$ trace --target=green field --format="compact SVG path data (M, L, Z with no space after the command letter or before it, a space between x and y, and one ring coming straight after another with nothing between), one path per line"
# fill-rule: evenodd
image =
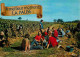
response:
M76 57L80 55L80 49L78 48L77 47L77 42L76 38L71 37L69 40L66 36L62 37L59 37L60 41L61 40L63 41L58 44L63 46L63 48L58 49L57 47L46 49L46 48L43 50L33 50L26 52L20 50L19 48L21 45L21 44L23 37L21 37L19 36L20 37L14 36L12 38L12 32L11 31L10 24L14 24L13 27L13 29L15 33L13 34L17 33L16 28L17 28L16 25L21 25L19 24L23 25L23 29L22 30L21 29L22 33L23 36L27 33L29 33L31 35L29 40L31 41L29 42L32 42L34 38L33 38L37 33L35 32L39 31L39 22L35 21L29 21L15 20L6 20L0 19L0 30L6 31L4 30L7 29L9 30L8 34L9 36L9 40L11 44L10 47L2 47L4 48L0 47L0 57L73 57L72 54L75 54ZM68 25L64 25L67 23L61 24L57 24L59 23L54 24L53 22L44 22L43 24L45 29L48 27L50 27L51 30L53 26L54 27L56 28L56 29L60 27L61 28L63 28L66 32L66 26ZM73 52L69 52L65 51L67 45L68 46L73 45L71 44L76 44L72 46L74 47L74 48ZM68 23L66 24L71 24L75 25L76 28L77 23ZM34 29L33 31L33 22L35 24ZM24 31L24 35L23 34Z

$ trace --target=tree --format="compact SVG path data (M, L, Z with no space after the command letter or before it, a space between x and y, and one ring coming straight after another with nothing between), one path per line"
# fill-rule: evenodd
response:
M17 19L21 20L23 18L20 17Z
M63 19L58 19L57 22L64 22Z
M58 20L55 19L52 21L56 22Z
M79 22L80 20L73 20L75 21L71 21L74 22Z
M0 17L1 20L3 18L1 17Z

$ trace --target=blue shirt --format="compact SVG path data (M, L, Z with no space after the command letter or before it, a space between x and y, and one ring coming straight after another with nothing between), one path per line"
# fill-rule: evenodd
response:
M43 25L41 21L40 23L41 25L41 29L43 29Z
M62 31L62 35L65 35L65 33L62 29L61 33Z

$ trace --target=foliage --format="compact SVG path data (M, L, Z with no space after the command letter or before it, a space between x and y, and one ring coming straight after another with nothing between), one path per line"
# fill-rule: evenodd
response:
M78 41L80 41L80 33L79 31L76 35Z
M52 21L57 22L57 20L55 19Z
M21 20L23 18L20 17L17 19Z
M76 36L77 42L78 47L80 48L80 32L77 32L75 36Z
M64 22L63 19L58 19L57 22Z
M79 22L80 20L73 20L75 21L71 21L74 22Z
M7 31L8 37L20 37L25 36L25 34L29 33L30 34L34 32L35 31L39 31L39 22L37 21L33 21L19 20L12 20L0 19L0 31L3 30L6 34L5 30L7 29L8 33ZM54 23L48 22L43 22L43 24L44 28L48 28L47 27L52 25ZM23 28L18 31L17 30L18 26L20 26L21 24ZM34 25L33 26L33 24L34 24ZM45 25L46 25L46 26L45 27Z

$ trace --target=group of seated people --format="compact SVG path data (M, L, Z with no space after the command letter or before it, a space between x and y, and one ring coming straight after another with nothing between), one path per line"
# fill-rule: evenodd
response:
M49 27L48 28L48 29L43 30L42 28L42 32L38 32L38 33L34 38L34 39L31 43L31 45L29 39L29 34L26 34L25 37L22 42L21 46L25 51L26 53L27 50L38 49L42 49L47 48L48 50L49 47L53 47L58 46L58 42L61 41L57 38L60 37L58 36L63 37L65 34L64 30L60 28L57 30L53 27L51 31ZM60 33L61 33L61 34L60 35Z
M34 38L32 42L30 44L29 37L31 35L27 34L26 34L23 40L22 39L21 47L24 51L25 49L25 53L27 50L38 49L42 49L52 47L58 46L58 42L59 42L61 41L57 38L59 37L63 37L65 34L64 30L61 28L56 29L53 27L51 31L50 27L47 28L49 29L44 29L46 30L42 29L42 33L40 30L38 33ZM3 36L3 32L0 33L0 37L2 40Z

